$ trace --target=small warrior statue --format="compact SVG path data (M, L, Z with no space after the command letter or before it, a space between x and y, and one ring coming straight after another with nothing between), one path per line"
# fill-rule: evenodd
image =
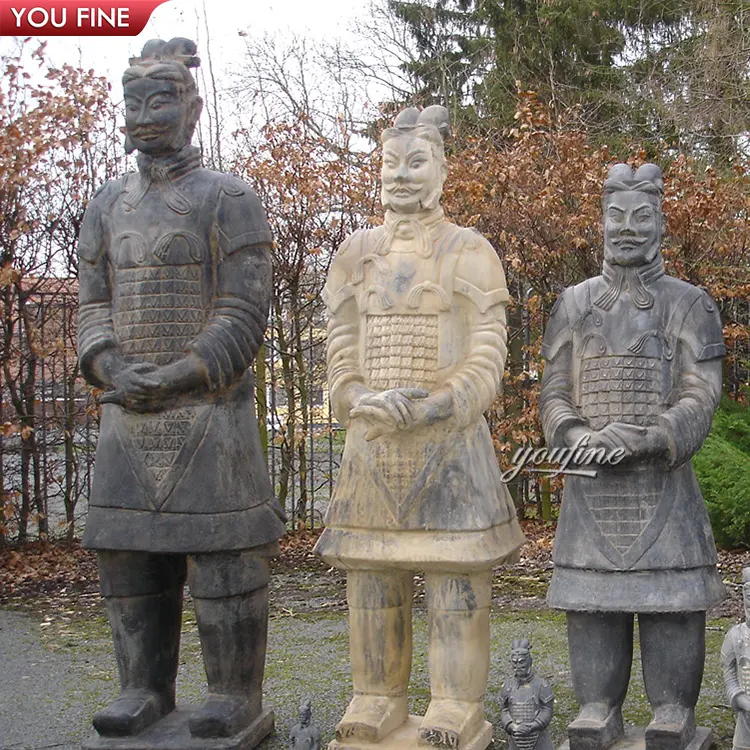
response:
M446 174L443 140L449 133L448 110L434 105L424 110L406 109L383 134L382 201L386 210L384 226L357 232L342 244L331 266L324 292L328 313L328 371L331 400L338 420L348 428L342 465L316 551L333 565L347 570L351 667L355 694L337 728L337 740L352 743L381 742L397 729L420 745L482 750L491 740L491 725L485 721L483 703L489 668L489 612L492 568L513 554L524 541L507 488L502 481L484 413L493 403L501 383L506 355L505 305L509 299L503 269L495 249L479 234L446 221L439 203ZM426 572L431 700L425 716L408 718L407 695L412 653L411 609L414 571Z
M553 554L555 568L548 594L548 605L566 611L572 681L581 711L568 728L571 750L604 750L624 734L621 709L628 687L633 651L634 614L638 615L644 682L654 716L645 731L646 750L682 750L694 740L704 742L696 733L694 714L704 668L706 610L724 597L710 524L690 460L708 434L721 393L723 345L721 321L715 303L703 290L665 274L660 245L664 229L662 176L658 165L646 164L634 171L626 164L613 165L604 184L604 265L602 274L564 291L552 310L542 347L545 365L539 411L549 447L587 446L603 456L595 477L567 475ZM604 466L604 457L616 452L621 461Z
M320 750L321 744L321 734L320 730L316 725L312 723L312 707L310 699L304 699L300 705L299 712L299 721L294 725L290 731L288 746L289 750Z
M743 585L743 598L746 621L730 629L725 638L721 653L727 697L732 707L737 714L736 725L733 741L733 750L750 750L750 568L744 568L742 573Z
M89 203L79 237L79 354L82 371L89 382L104 390L100 432L84 545L98 551L100 583L111 624L122 692L112 704L95 714L93 724L102 737L138 735L174 710L184 582L190 584L208 681L208 698L189 716L189 733L198 738L242 736L259 740L273 729L273 714L261 706L267 628L269 556L274 554L285 527L269 481L254 410L254 389L250 366L263 341L271 292L270 234L264 211L250 187L234 177L201 168L200 151L190 143L202 106L191 71L199 62L192 40L148 41L140 58L132 58L123 78L126 113L126 151L138 150L138 171L104 185Z
M531 645L527 639L512 640L511 649L511 660L514 676L503 685L500 698L502 726L509 736L509 750L554 750L547 729L553 717L554 695L548 682L536 675L532 668Z

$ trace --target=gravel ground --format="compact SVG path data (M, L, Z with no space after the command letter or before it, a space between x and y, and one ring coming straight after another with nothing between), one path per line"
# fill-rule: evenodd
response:
M58 612L19 612L0 609L0 748L7 750L39 750L46 748L77 750L90 732L91 714L116 696L117 688L107 622L99 608L83 618ZM329 741L350 696L346 612L308 613L276 609L270 621L265 687L267 704L276 711L276 734L266 741L261 750L282 750L302 697L313 697L314 719L322 730L324 742ZM508 646L513 637L526 636L533 640L536 670L553 683L558 704L551 731L556 745L564 738L564 727L573 718L575 710L567 661L564 617L539 609L511 612L505 607L495 607L492 618L492 653L487 708L488 719L499 727L498 693L507 673ZM715 619L709 627L707 668L699 711L699 722L714 728L717 749L730 748L733 719L724 699L718 652L729 621ZM204 696L204 679L194 618L188 605L185 618L178 685L178 703L195 703ZM410 691L412 712L424 713L429 697L426 651L426 624L423 610L415 611L414 654ZM637 656L630 692L625 708L626 717L637 723L646 723L648 715ZM496 732L495 748L506 747L499 728Z

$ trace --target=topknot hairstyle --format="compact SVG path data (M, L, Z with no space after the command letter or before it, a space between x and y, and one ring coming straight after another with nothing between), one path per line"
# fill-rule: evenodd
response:
M442 150L445 141L451 134L449 113L447 109L439 105L432 105L421 111L415 107L409 107L400 112L395 119L392 127L384 130L381 136L381 141L384 145L388 140L408 133L429 141Z
M531 650L531 645L529 640L525 638L520 639L514 639L511 644L511 652L529 653Z
M134 57L129 60L130 66L124 73L122 81L124 85L134 79L147 77L173 81L189 91L196 90L196 82L190 72L190 68L197 68L200 64L195 42L186 38L176 37L168 41L157 39L148 41L144 46L140 57Z
M660 167L651 163L642 164L634 173L629 164L619 163L612 166L604 183L602 201L604 205L612 193L620 191L638 191L646 193L652 198L658 207L661 203L664 192L664 184Z

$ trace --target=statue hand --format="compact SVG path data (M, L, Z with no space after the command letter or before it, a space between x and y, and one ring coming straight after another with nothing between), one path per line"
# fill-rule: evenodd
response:
M419 399L428 397L428 392L419 388L403 388L389 390L377 393L367 393L362 395L350 412L350 418L366 417L376 422L365 437L368 441L395 431L407 429L412 423L415 417L414 405L411 399Z
M617 422L612 422L594 434L592 440L592 448L604 448L607 454L620 449L624 459L637 455L639 448L646 436L647 429L641 426Z
M450 391L441 391L420 399L415 403L413 408L414 418L410 427L429 426L439 421L449 419L453 414L453 400Z
M125 407L138 409L148 401L157 385L157 381L154 374L158 368L156 365L142 361L124 365L111 373L111 383L114 389L103 394L101 398L101 403L114 403Z
M527 736L533 732L533 726L529 723L524 722L517 724L516 733L519 736Z
M733 708L740 712L750 712L750 696L744 693L741 693L736 696L732 702Z

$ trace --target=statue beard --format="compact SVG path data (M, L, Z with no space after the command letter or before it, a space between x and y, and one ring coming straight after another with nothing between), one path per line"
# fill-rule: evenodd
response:
M615 247L614 252L607 243L605 243L604 254L605 261L612 265L627 267L636 267L649 264L656 258L660 251L660 242L656 241L642 254L632 255L622 258L617 257L618 251Z
M424 213L432 211L439 207L443 189L442 181L427 197L418 201L418 209L413 213ZM402 213L391 205L385 190L381 189L381 203L384 209L393 211L396 213Z

